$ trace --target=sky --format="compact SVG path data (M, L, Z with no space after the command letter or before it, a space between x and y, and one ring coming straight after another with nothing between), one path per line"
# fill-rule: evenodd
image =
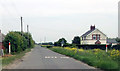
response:
M0 15L0 27L2 31L2 33L6 34L10 31L20 31L20 19L21 15L23 17L24 31L25 33L27 30L27 25L29 25L29 29L31 34L32 34L33 38L37 43L42 42L54 42L63 37L70 43L75 36L80 36L90 29L90 25L94 25L105 34L110 38L114 38L118 36L118 4L119 0L0 0L0 10L1 8Z

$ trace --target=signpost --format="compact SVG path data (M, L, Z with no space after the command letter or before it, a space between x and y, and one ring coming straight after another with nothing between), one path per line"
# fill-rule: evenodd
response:
M64 44L64 40L62 40L61 44L62 48Z
M9 54L11 54L11 45L9 41Z

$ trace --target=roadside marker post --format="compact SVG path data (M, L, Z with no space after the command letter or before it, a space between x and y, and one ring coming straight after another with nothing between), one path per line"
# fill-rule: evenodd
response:
M11 54L11 45L9 41L9 54Z
M107 51L107 43L106 45L106 53Z

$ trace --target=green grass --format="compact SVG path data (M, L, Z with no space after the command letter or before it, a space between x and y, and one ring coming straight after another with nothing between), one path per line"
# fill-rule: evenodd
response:
M88 64L88 65L93 66L97 68L98 68L109 71L110 70L114 70L119 71L120 69L120 60L116 59L114 59L110 56L109 52L107 53L103 50L98 51L97 53L95 52L93 51L95 50L85 50L81 52L77 52L77 53L74 51L69 50L62 48L50 48L50 50L57 52L61 54L63 54L67 56L73 57L73 58L81 61Z
M11 63L15 60L19 59L25 55L25 53L31 51L31 48L30 48L26 49L26 50L22 52L9 57L3 57L2 60L2 65L3 67Z

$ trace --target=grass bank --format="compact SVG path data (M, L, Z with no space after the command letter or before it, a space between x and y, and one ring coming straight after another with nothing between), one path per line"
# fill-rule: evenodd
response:
M22 58L25 54L25 53L30 52L32 48L29 48L24 51L19 53L12 56L6 57L2 57L2 65L3 67L9 64L18 59Z
M110 50L106 53L105 51L99 49L87 50L74 48L64 47L66 48L58 47L54 47L52 48L48 48L51 50L57 52L61 54L63 54L67 56L69 56L81 61L86 63L91 66L95 66L94 67L102 69L107 71L111 70L110 71L114 70L112 71L119 71L120 69L120 54L119 50Z

